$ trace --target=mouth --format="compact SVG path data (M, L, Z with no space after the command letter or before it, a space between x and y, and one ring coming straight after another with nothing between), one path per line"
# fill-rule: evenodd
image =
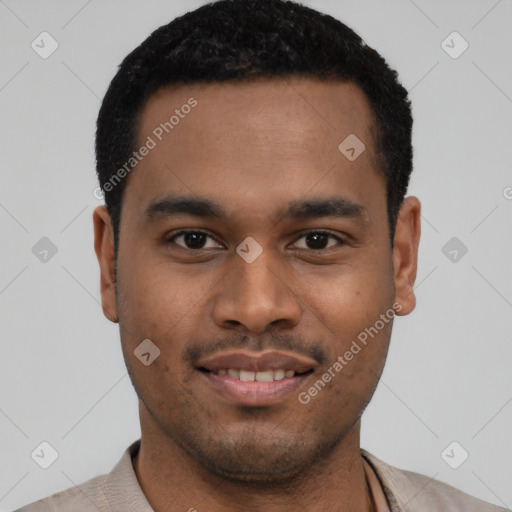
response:
M220 398L237 405L250 406L266 406L275 404L286 399L303 384L306 379L314 372L314 368L318 363L312 359L290 353L274 352L259 353L239 351L221 355L199 362L196 368L204 380Z
M269 369L255 372L246 370L229 368L223 368L216 371L209 370L205 368L199 368L199 370L205 373L211 373L220 376L227 376L232 379L247 382L268 382L279 381L288 378L292 378L298 376L306 375L313 372L313 368L301 373L300 373L290 369Z

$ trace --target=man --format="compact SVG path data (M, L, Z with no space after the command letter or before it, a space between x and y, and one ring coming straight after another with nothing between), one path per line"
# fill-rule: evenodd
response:
M405 197L412 167L411 114L406 92L384 60L343 23L293 2L274 0L223 0L200 8L158 29L124 60L105 97L98 117L96 142L97 170L107 204L94 210L95 248L100 267L103 311L108 319L119 324L124 358L139 401L142 438L130 446L112 472L20 509L24 511L285 511L503 511L428 477L394 468L360 448L361 416L373 395L385 363L395 314L407 315L415 308L414 286L420 230L420 203L416 197Z

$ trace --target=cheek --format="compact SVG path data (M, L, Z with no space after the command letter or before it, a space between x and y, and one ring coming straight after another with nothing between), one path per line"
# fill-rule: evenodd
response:
M391 330L391 321L379 330L375 328L375 322L361 330L355 328L351 333L347 333L346 337L340 336L337 341L328 361L318 374L307 390L301 395L302 403L309 399L316 413L323 418L328 410L328 420L334 428L344 419L351 417L355 418L364 410L374 393L384 366L389 345L389 338Z
M326 327L331 328L334 333L356 335L359 331L372 324L392 305L394 296L394 289L392 277L390 270L391 260L365 258L367 261L359 261L355 264L344 264L336 267L328 272L324 272L301 276L303 284L302 290L305 295L305 306L314 310L316 316Z
M146 330L148 334L161 334L172 329L180 323L186 320L186 315L191 311L201 298L194 293L195 287L178 272L174 271L167 265L151 263L151 257L144 260L134 258L127 267L121 267L119 277L121 306L124 322L137 331ZM137 260L141 260L139 265Z
M169 278L164 269L145 263L132 272L128 267L119 275L121 340L124 358L137 392L154 411L165 411L177 405L178 395L186 395L187 390L183 388L183 381L185 377L180 359L182 346L179 341L186 339L189 333L187 329L191 307L197 301L193 300L183 291L188 289L178 280ZM144 340L150 340L150 344L143 350L138 347L143 347ZM144 361L144 354L149 352L151 356Z
M356 402L361 402L373 389L383 368L387 353L394 315L392 307L394 296L392 280L388 278L389 270L382 262L375 261L363 267L344 268L321 279L316 276L307 288L310 292L306 302L312 313L310 316L316 324L316 328L328 349L329 359L322 371L332 376L328 385L332 392L329 399L338 403L353 399L357 396ZM348 388L351 392L346 394Z
M151 264L149 256L143 263L136 265L136 258L130 261L130 265L121 269L119 276L120 305L119 310L123 349L127 362L142 386L142 382L150 382L159 389L174 389L189 376L189 370L184 368L181 358L184 349L188 341L197 337L198 315L204 314L205 308L206 292L212 285L205 282L204 278L199 276L177 271L168 264L156 263ZM146 368L134 355L134 350L147 338L158 348L159 356Z

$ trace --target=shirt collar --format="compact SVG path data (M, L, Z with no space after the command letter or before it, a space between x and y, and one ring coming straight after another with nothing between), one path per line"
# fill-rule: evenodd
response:
M140 438L128 447L119 461L108 475L105 484L104 492L111 511L112 512L154 512L142 491L134 470L132 460L137 454L140 448Z
M375 512L391 512L390 510L388 501L380 480L371 464L362 456L363 465L372 501L375 507Z

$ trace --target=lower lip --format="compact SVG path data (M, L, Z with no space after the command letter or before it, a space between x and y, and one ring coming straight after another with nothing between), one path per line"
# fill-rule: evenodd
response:
M205 379L218 391L225 397L239 405L250 406L261 406L272 405L282 400L297 390L309 375L304 375L291 377L269 382L247 381L243 381L226 376L219 375L211 372L200 372Z

